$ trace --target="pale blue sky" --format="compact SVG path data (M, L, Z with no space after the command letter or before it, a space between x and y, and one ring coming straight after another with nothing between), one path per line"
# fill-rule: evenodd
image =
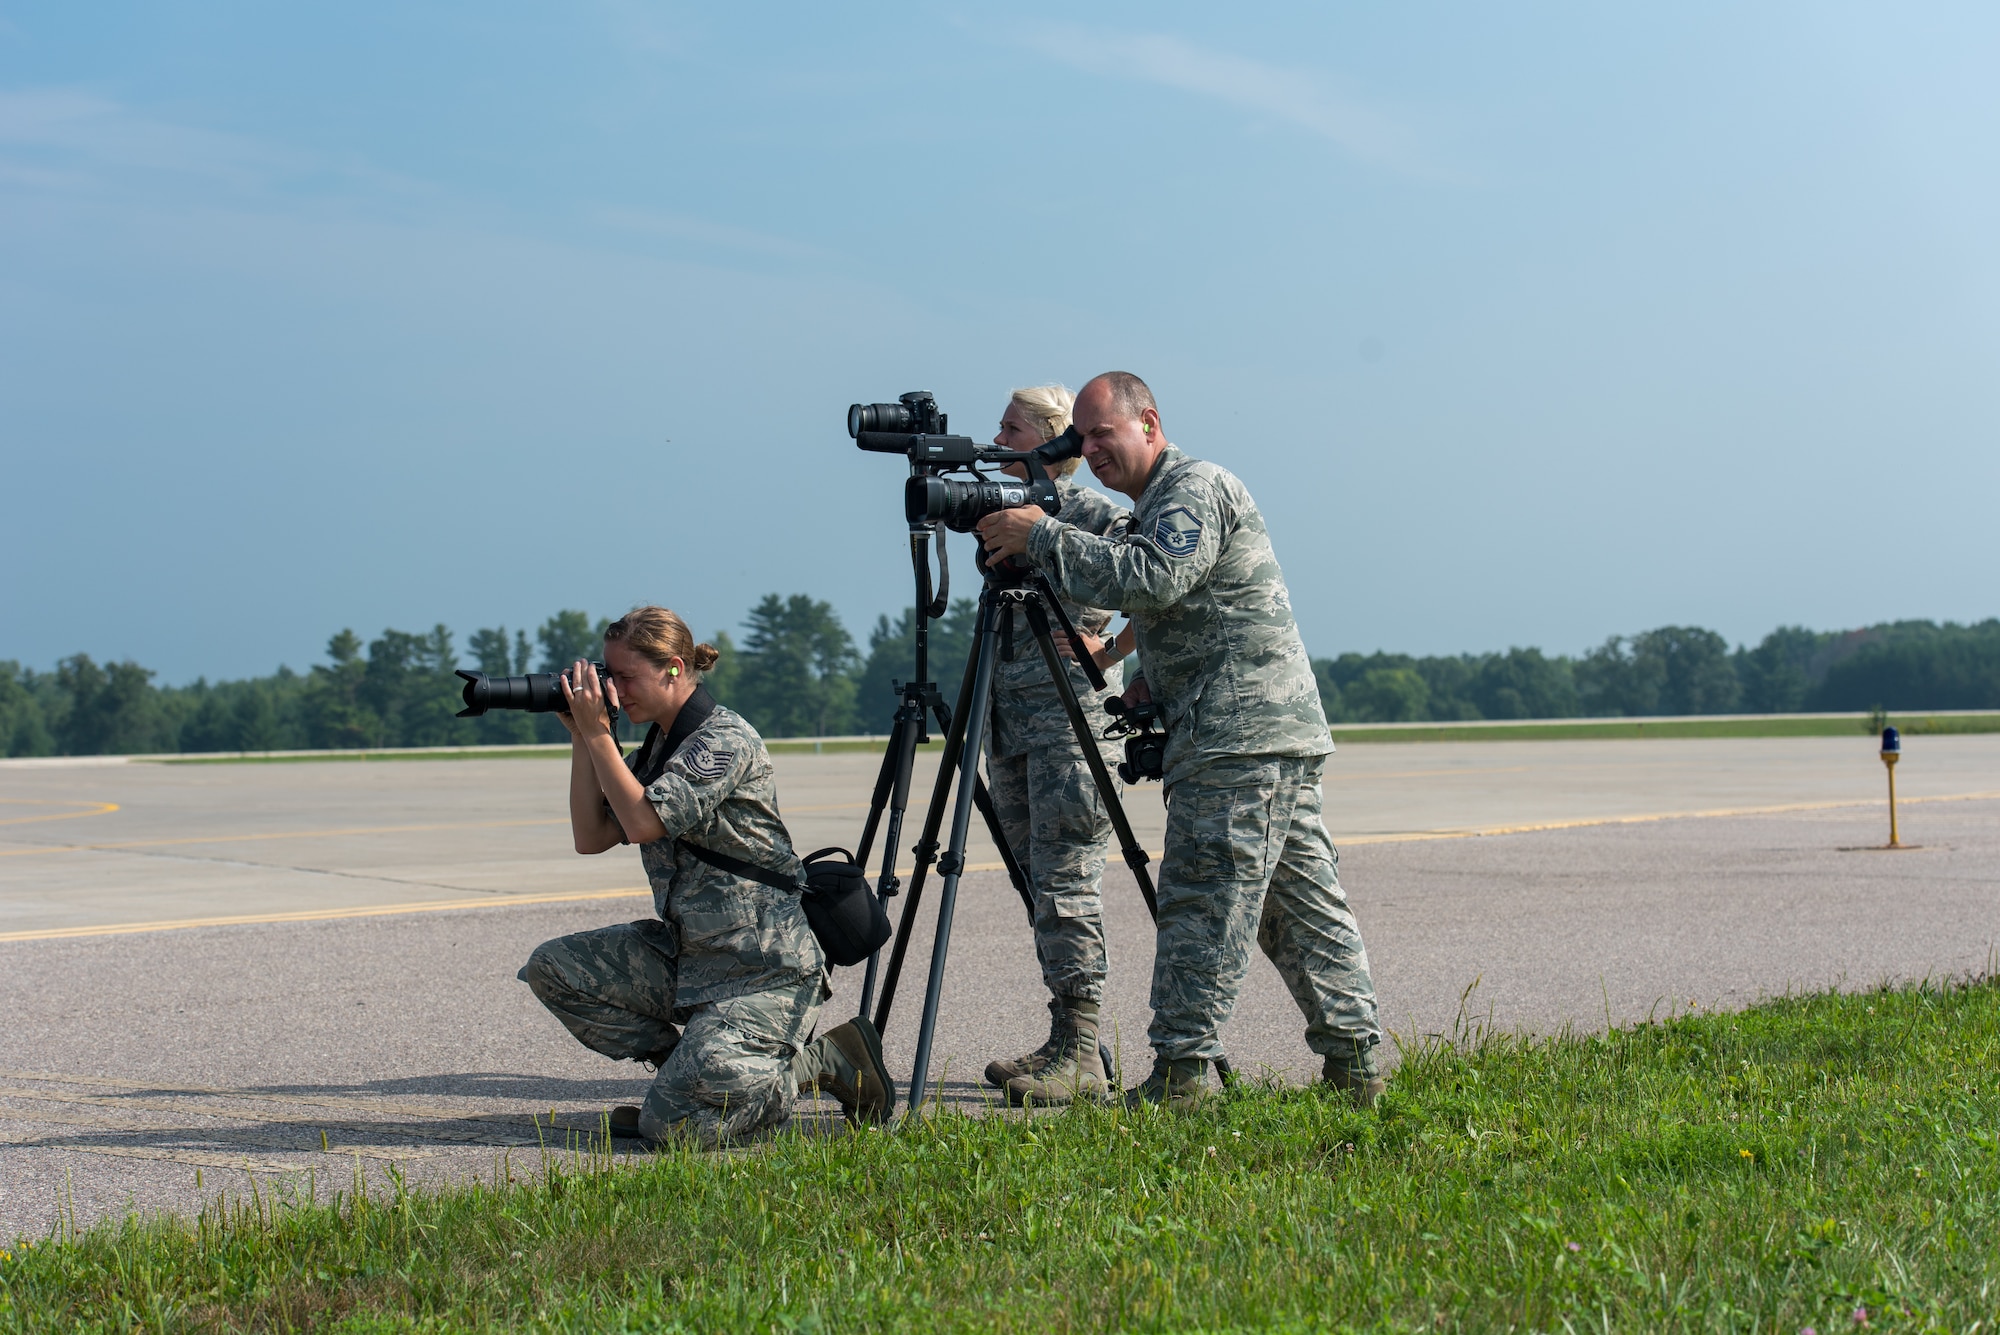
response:
M931 388L962 430L987 435L1010 385L1129 368L1154 384L1172 440L1241 474L1265 509L1312 652L1585 647L1614 632L1693 622L1751 641L1781 622L1835 629L1898 616L1974 619L1999 614L1994 508L2000 475L2000 13L1989 6L1209 5L874 6L443 3L148 3L0 3L0 564L0 658L134 657L173 681L307 666L333 630L531 624L555 609L667 601L708 634L769 590L830 598L856 633L909 598L898 463L855 451L842 432L846 404Z

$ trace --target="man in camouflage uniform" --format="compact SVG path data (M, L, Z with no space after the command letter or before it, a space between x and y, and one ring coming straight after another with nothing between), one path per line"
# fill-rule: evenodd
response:
M1322 819L1320 769L1333 748L1312 673L1261 516L1241 482L1224 469L1189 457L1165 441L1151 393L1137 377L1114 372L1091 381L1078 396L1075 421L1095 476L1137 503L1128 530L1111 538L1084 533L1053 518L1013 510L990 516L979 525L990 559L1021 552L1072 599L1122 609L1135 623L1142 672L1127 697L1158 700L1169 736L1164 762L1168 825L1159 881L1156 961L1152 988L1154 1073L1130 1098L1184 1108L1198 1101L1247 970L1252 939L1273 961L1306 1018L1308 1045L1323 1058L1322 1078L1370 1105L1383 1089L1374 1050L1381 1037L1365 949L1337 877L1337 856Z
M689 843L790 878L802 873L777 809L774 773L761 738L744 718L717 704L697 685L664 732L656 725L625 763L664 830L639 848L659 917L565 936L539 945L518 975L581 1043L611 1058L647 1062L658 1070L641 1107L614 1111L613 1131L658 1140L680 1136L709 1149L785 1123L797 1091L816 1087L836 1096L855 1120L883 1121L893 1104L893 1090L872 1025L858 1018L808 1043L827 990L824 958L794 890L783 890L719 869L689 851ZM616 746L600 726L589 730L598 746ZM603 813L618 824L607 799Z
M1032 632L1024 624L1015 626L1015 659L995 663L990 754L987 761L989 784L1004 836L1031 885L1036 953L1050 997L1050 1035L1040 1048L1020 1058L990 1062L984 1076L1013 1102L1043 1106L1102 1095L1108 1086L1098 1036L1107 962L1102 917L1101 881L1111 829L1109 817ZM1122 525L1128 513L1107 498L1062 476L1055 480L1062 521L1090 534L1106 534ZM1110 721L1098 694L1075 662L1064 663L1096 744ZM1112 613L1062 598L1063 606L1080 632L1102 638ZM1110 690L1118 690L1119 672L1115 667L1105 673ZM1068 426L1066 414L1048 435Z

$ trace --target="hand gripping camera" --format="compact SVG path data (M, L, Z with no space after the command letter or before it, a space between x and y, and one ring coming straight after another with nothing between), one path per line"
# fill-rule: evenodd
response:
M929 392L915 391L901 395L897 403L853 404L848 411L848 432L862 450L905 455L912 468L905 487L905 518L911 525L938 523L955 532L970 532L987 514L1033 504L1055 515L1061 508L1049 467L1080 455L1083 438L1072 428L1029 452L1008 451L981 445L967 437L948 434L948 419ZM1023 463L1028 479L987 476L980 468ZM1026 571L1010 558L999 567L1007 574L1019 575ZM972 475L963 479L944 475L960 471ZM983 553L975 552L975 560L984 571Z
M1106 739L1123 737L1126 759L1117 766L1120 777L1127 784L1148 780L1163 780L1167 735L1156 727L1160 718L1160 705L1150 700L1129 707L1119 695L1105 699L1105 709L1115 720L1103 734Z

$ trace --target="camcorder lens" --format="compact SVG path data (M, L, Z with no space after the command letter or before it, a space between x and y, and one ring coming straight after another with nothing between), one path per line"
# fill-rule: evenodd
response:
M1031 490L1025 482L984 480L969 481L925 475L910 478L906 484L906 522L941 522L953 532L970 532L985 515L1031 503Z

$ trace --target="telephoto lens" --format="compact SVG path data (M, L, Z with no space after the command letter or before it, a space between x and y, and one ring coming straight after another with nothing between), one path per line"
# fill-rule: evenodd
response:
M461 669L456 674L465 681L462 696L465 706L456 717L478 717L493 709L518 710L533 713L567 712L568 704L560 686L561 673L539 673L520 676L489 677L482 673ZM602 662L592 662L601 686L608 692L608 671Z

